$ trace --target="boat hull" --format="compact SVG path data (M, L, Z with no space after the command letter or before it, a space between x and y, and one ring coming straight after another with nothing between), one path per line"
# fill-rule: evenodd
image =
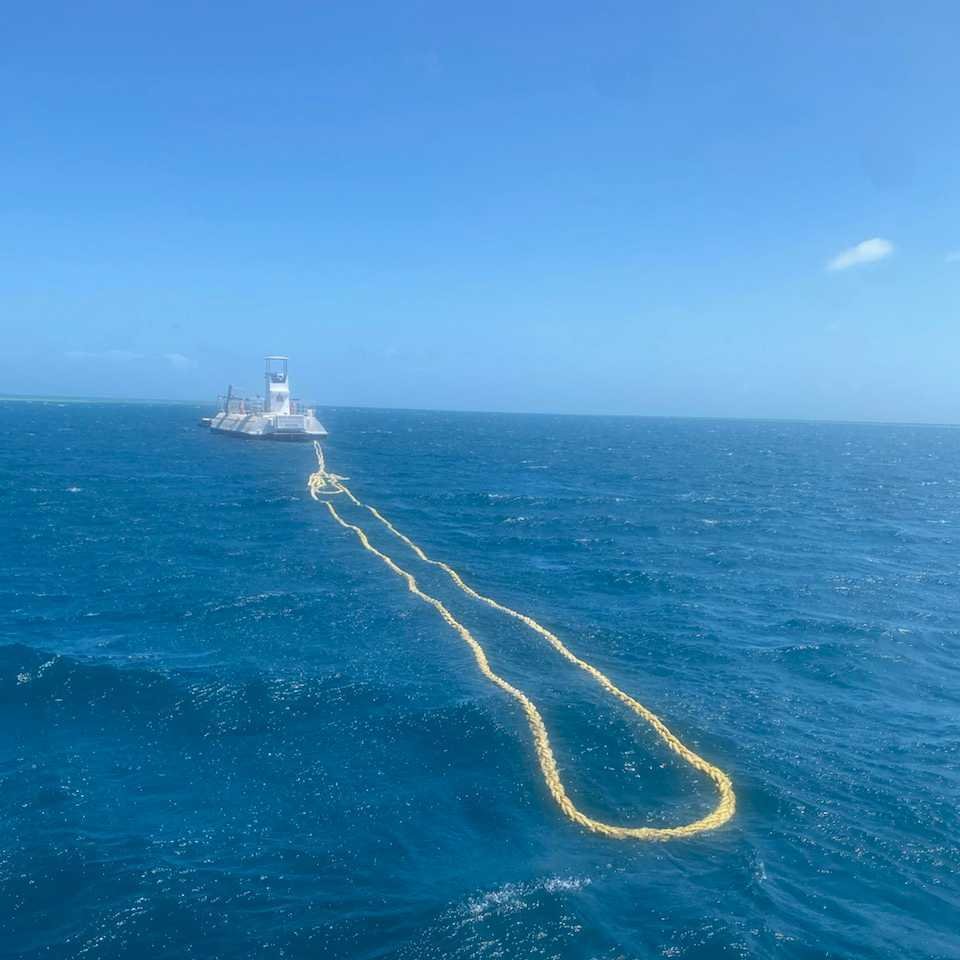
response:
M288 443L305 442L320 439L327 436L327 432L311 434L304 433L298 434L249 434L244 432L211 428L211 432L240 439L257 440Z
M304 442L327 437L327 431L313 415L280 415L225 413L221 412L211 419L209 429L213 432L233 437L288 442Z

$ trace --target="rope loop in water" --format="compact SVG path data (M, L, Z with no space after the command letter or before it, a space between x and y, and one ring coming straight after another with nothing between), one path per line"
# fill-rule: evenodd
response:
M688 837L720 827L733 817L736 807L736 797L728 775L685 745L651 710L619 688L600 670L571 651L556 635L532 618L474 590L448 564L430 557L412 540L400 531L376 509L359 501L343 482L347 479L327 471L322 449L315 441L318 469L309 476L308 489L313 499L322 502L337 523L354 534L365 549L380 559L391 571L404 580L409 591L433 608L470 648L480 672L490 681L518 701L525 713L532 735L538 761L546 784L553 798L565 815L588 830L611 838L656 841ZM564 658L588 674L606 691L652 727L667 746L687 763L712 781L718 793L718 802L712 811L703 818L681 825L666 827L634 827L609 824L591 817L579 809L570 798L562 781L547 729L539 710L528 695L493 671L484 648L467 627L457 620L441 601L423 591L412 574L403 569L389 556L373 546L364 529L343 519L326 495L344 494L354 505L365 509L392 534L413 551L420 560L443 570L457 587L468 596L520 621L544 639Z

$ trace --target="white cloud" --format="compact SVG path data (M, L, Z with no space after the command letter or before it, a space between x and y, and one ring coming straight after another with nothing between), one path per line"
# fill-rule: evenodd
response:
M893 244L888 240L878 237L866 240L852 247L842 251L828 262L827 269L831 271L845 270L851 267L881 260L890 256L894 250Z
M174 367L177 371L185 371L195 367L196 363L193 359L180 353L173 352L164 354L163 358Z
M955 250L947 253L945 259L946 262L951 263L955 263L960 262L960 250Z

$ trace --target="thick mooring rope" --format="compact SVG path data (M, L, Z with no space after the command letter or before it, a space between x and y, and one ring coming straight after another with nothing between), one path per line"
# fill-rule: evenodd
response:
M516 699L523 708L531 730L538 760L549 791L565 815L589 830L612 838L660 841L691 836L720 827L733 817L736 801L730 778L722 771L683 744L652 711L620 689L601 671L576 655L554 634L532 618L475 591L446 563L433 559L374 508L359 501L344 483L345 478L326 471L322 448L315 442L318 469L308 478L308 489L313 499L323 503L339 525L355 534L364 548L376 556L405 581L409 591L434 608L447 623L470 647L480 671L486 678ZM669 827L628 827L608 824L588 816L572 802L560 777L546 726L538 709L526 694L493 671L483 647L466 626L459 622L442 602L421 590L414 576L402 568L390 557L372 545L363 529L343 519L326 495L344 494L352 503L369 511L383 526L404 543L422 560L444 570L456 586L470 597L522 622L545 639L559 654L595 679L602 687L650 725L667 745L686 762L712 780L719 794L719 802L707 816L687 824Z

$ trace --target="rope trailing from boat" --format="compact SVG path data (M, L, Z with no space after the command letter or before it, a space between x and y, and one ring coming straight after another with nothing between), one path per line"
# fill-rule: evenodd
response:
M721 770L684 745L653 712L619 688L599 669L576 655L554 634L532 618L479 593L467 584L453 568L441 561L433 559L374 508L359 501L344 483L347 478L328 472L322 449L315 441L318 469L309 476L308 489L312 498L324 504L335 521L356 536L365 549L376 556L391 570L405 581L409 591L434 608L471 649L480 673L519 702L526 714L543 776L550 793L565 815L587 829L611 838L656 841L688 837L720 827L731 819L735 813L736 801L730 778ZM561 779L545 723L537 707L526 694L493 671L484 648L467 627L457 620L444 604L421 589L413 575L403 569L389 556L373 546L363 529L343 519L327 495L344 494L355 506L364 508L423 561L444 570L456 586L467 595L523 623L546 640L560 655L590 675L604 689L652 727L669 748L691 766L711 779L720 795L715 808L703 818L686 824L668 827L630 827L604 823L585 814L571 800Z

